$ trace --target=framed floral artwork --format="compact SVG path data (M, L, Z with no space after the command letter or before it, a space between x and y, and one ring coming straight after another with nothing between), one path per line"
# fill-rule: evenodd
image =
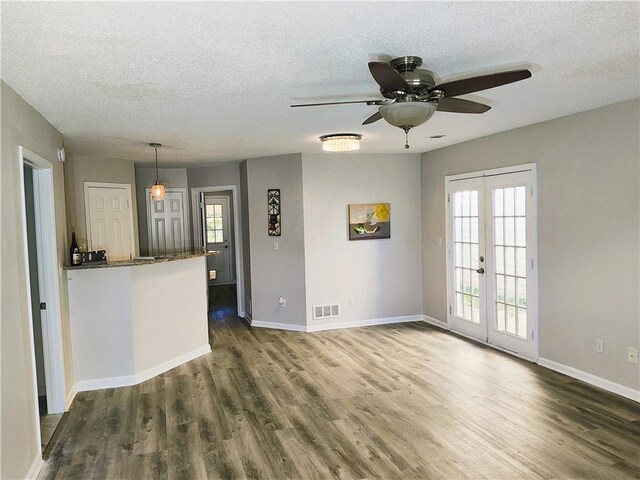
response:
M348 206L349 212L349 240L385 239L390 238L390 222L391 212L389 203L379 203L375 204L351 204Z

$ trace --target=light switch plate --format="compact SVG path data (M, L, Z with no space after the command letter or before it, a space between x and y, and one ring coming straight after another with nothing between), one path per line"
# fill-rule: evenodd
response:
M604 353L604 341L601 339L596 339L596 352L602 354Z
M638 348L628 347L627 352L627 354L628 362L633 364L638 365Z
M278 251L279 249L279 243L276 241L274 241L273 244L273 249L274 251Z

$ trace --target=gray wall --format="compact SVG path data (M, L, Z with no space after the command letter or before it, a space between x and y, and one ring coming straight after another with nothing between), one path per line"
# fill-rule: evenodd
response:
M305 272L302 171L302 154L287 155L259 158L247 160L247 180L251 269L252 315L253 320L305 326ZM282 212L282 235L278 237L269 237L267 231L267 192L268 188L279 188L281 192ZM278 298L282 296L286 298L287 306L283 308L278 305ZM279 250L274 252L273 241L279 242Z
M138 211L136 205L136 186L134 164L128 160L107 158L91 156L69 155L64 167L65 173L65 181L68 233L69 239L73 230L77 233L79 245L87 245L87 234L84 189L84 182L97 182L126 184L131 186L133 223L134 231L135 251L138 252L139 239L138 222Z
M420 227L420 154L303 154L306 292L307 300L307 324L319 325L422 314L422 285ZM348 205L359 203L391 203L391 239L349 241L348 236ZM341 314L339 318L313 320L312 305L341 304ZM349 305L350 296L355 300L354 306Z
M249 219L248 194L247 161L243 161L239 166L240 180L240 194L241 202L240 211L242 234L243 269L244 277L245 312L250 316L252 315L251 302L252 295L251 274L250 234Z
M627 346L638 347L640 332L639 283L640 197L639 100L634 100L486 137L422 154L422 221L424 314L446 322L446 287L445 246L438 246L437 237L445 238L444 176L504 166L536 162L538 177L538 237L540 356L635 389L639 388L639 366L626 362ZM595 338L604 338L605 354L598 354L595 350Z
M214 165L203 167L192 167L188 168L187 172L189 188L215 186L234 185L239 188L240 182L240 175L239 162L227 163Z
M36 439L37 418L33 388L32 350L28 325L31 320L28 314L27 280L22 221L20 214L22 201L18 147L23 146L53 162L54 194L54 204L58 261L62 264L66 262L68 243L66 232L66 222L63 166L57 160L57 148L63 145L62 135L4 82L0 81L1 94L0 117L1 139L0 185L1 207L0 212L2 277L0 281L1 301L2 334L0 340L1 388L0 469L0 478L24 478L30 466L40 452ZM60 277L60 302L66 389L67 394L73 385L73 373L66 280Z
M137 212L139 229L140 235L139 234L140 255L145 256L149 254L146 197L146 189L151 187L158 177L166 188L183 188L187 189L187 195L185 208L187 209L186 216L187 225L190 229L190 224L189 219L191 215L190 202L190 195L188 190L187 173L187 168L179 168L159 169L157 178L155 168L145 168L135 167L135 178L137 202ZM189 230L189 238L191 238L191 230Z

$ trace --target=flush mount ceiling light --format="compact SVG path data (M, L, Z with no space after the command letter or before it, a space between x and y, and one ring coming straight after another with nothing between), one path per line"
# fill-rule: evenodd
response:
M361 134L349 133L340 133L334 134L323 135L319 137L322 143L323 151L334 152L341 152L358 150L360 147Z
M155 152L156 179L156 182L152 185L151 190L151 196L152 200L157 201L163 201L165 197L165 188L163 184L159 182L158 167L158 154L157 149L162 145L159 143L149 143L150 146L154 148Z

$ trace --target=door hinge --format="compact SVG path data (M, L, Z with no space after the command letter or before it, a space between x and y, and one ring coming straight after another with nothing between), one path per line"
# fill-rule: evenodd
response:
M530 188L531 196L534 196L534 191L533 187Z
M450 194L447 194L447 202L450 203Z
M449 306L449 313L452 314L452 308L453 307Z
M532 339L535 339L535 333L536 332L532 331Z
M39 309L42 310L46 310L46 302L41 302L39 305Z
M531 260L531 268L533 271L534 267L534 262L532 258Z

